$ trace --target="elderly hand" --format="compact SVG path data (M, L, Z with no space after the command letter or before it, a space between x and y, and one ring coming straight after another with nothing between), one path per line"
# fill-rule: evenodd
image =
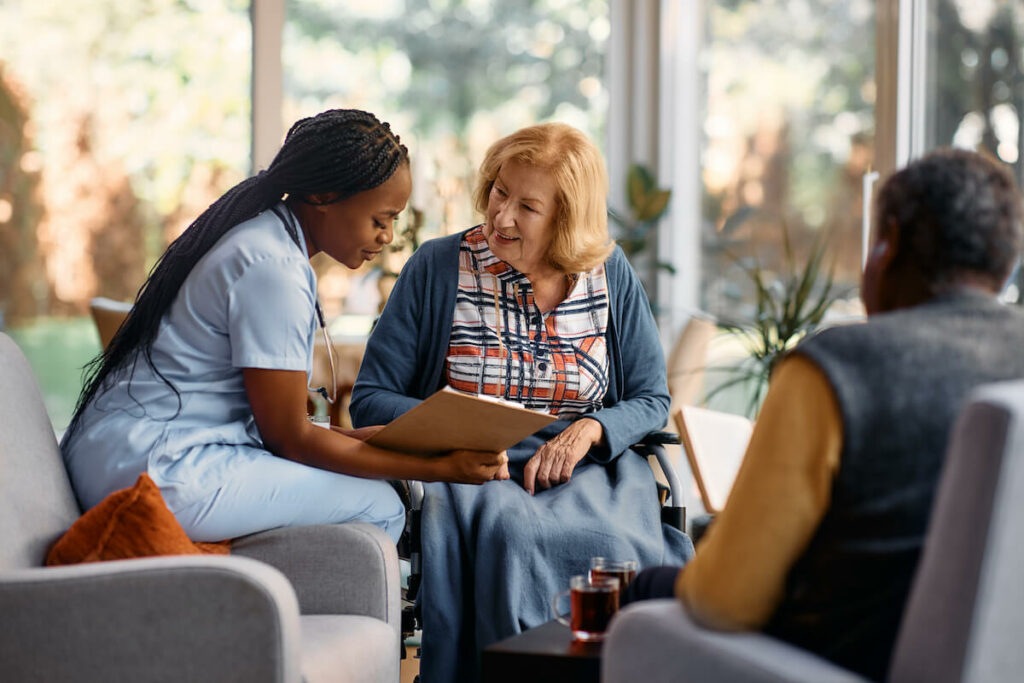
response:
M543 445L527 463L524 470L523 488L533 496L535 490L535 485L541 489L547 489L570 480L574 468L593 446L599 443L603 437L603 427L598 421L588 418L582 418L577 420L555 437Z

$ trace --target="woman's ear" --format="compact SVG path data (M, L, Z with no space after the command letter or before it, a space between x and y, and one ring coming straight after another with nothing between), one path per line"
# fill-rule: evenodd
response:
M327 193L315 193L307 195L305 199L306 203L321 211L325 211L327 205L334 203L338 197L338 193L332 192Z

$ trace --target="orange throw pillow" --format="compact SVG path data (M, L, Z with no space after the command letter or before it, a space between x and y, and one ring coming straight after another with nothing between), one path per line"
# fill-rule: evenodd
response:
M196 543L190 540L164 501L159 489L146 473L142 473L133 487L113 492L79 518L51 549L46 559L46 566L165 555L226 554L230 553L230 541L215 543Z

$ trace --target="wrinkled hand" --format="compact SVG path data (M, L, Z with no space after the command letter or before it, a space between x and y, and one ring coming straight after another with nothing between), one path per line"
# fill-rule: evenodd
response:
M543 490L569 481L576 466L593 446L599 443L603 437L603 427L595 420L587 418L577 420L555 437L543 445L525 465L523 488L533 496L536 487Z
M482 484L492 480L509 479L507 451L495 452L464 450L455 450L437 459L442 469L441 480L458 483L473 484Z
M356 429L346 429L332 425L331 430L352 438L357 439L361 441L365 441L384 428L384 425L376 425L368 426Z

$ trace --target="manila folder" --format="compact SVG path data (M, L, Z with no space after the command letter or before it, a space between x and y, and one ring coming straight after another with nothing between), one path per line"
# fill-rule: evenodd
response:
M415 454L436 454L458 449L493 451L504 450L556 420L556 416L527 409L506 401L463 393L445 387L391 422L366 441L371 445Z

